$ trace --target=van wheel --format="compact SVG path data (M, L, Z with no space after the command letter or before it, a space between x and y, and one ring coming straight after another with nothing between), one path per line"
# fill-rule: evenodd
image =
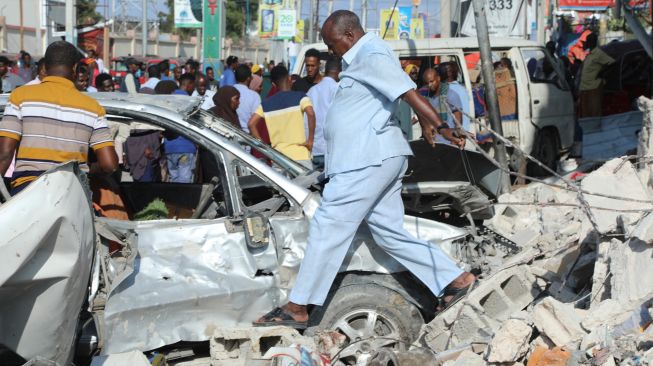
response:
M555 172L557 170L558 156L559 149L557 135L555 131L551 129L545 129L539 131L537 136L532 155L542 163ZM535 177L544 177L549 176L552 174L533 162L529 162L528 167L528 175Z
M334 330L344 335L347 339L337 358L345 365L364 364L374 350L382 348L390 348L400 350L406 350L419 333L424 320L418 308L397 292L381 286L367 283L350 285L338 288L327 301L326 306L314 308L309 317L317 320L318 324L312 324L306 331L306 335L313 335L319 331Z

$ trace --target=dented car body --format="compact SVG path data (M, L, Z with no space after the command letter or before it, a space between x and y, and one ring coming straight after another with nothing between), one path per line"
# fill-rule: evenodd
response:
M94 264L90 281L81 271L76 283L76 291L88 290L88 311L95 324L82 329L82 339L93 340L81 349L99 348L104 355L137 349L145 352L182 341L206 341L220 328L252 325L252 321L285 301L293 284L306 248L309 222L320 201L319 172L310 171L239 130L199 109L200 99L174 96L158 96L100 93L95 96L105 109L112 128L116 133L146 128L168 131L185 136L197 145L202 177L191 184L122 182L119 189L129 212L137 212L153 198L162 198L170 211L170 217L147 221L121 220L95 216L95 224L70 212L71 218L79 219L85 233L97 232L98 242L94 260L84 258L85 267ZM435 297L423 302L424 290L417 282L412 289L395 279L405 275L406 269L377 247L366 227L362 225L340 270L342 274L387 276L391 281L374 281L405 298L416 310L422 322L433 314ZM483 266L474 251L482 251L482 234L423 218L405 216L404 225L414 235L441 247L466 269ZM0 218L6 220L21 203L37 200L51 188L41 183L60 174L56 169L36 181L32 187L0 207ZM23 357L33 355L6 341L4 326L1 341ZM69 255L55 251L43 255L46 262ZM13 231L30 224L28 220L11 224ZM80 238L71 234L66 240L87 243L88 237ZM70 196L83 196L81 190L67 189ZM250 153L255 149L268 160L269 164ZM0 238L0 248L7 248L7 237ZM399 338L413 338L396 329ZM6 294L6 280L0 289L0 294ZM471 241L479 242L476 246L467 245ZM51 212L46 204L43 214ZM316 326L335 326L323 323Z

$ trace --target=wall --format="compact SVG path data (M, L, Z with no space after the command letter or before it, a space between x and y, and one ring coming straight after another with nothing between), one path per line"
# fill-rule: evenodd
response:
M163 34L160 38L157 48L153 39L148 42L148 54L155 54L163 58L170 58L179 57L188 58L192 57L196 59L201 55L200 49L201 45L197 42L177 42ZM141 56L141 40L139 34L133 37L125 36L112 35L113 45L112 53L113 57L132 55ZM262 63L269 58L270 52L268 48L262 47L247 47L231 46L223 51L225 57L231 55L237 56L241 59L247 59L257 63Z
M7 25L11 25L20 26L20 11L19 6L20 0L0 0L0 16L5 16ZM35 28L37 24L35 23L37 18L33 15L34 11L38 8L41 2L40 0L23 0L23 27Z

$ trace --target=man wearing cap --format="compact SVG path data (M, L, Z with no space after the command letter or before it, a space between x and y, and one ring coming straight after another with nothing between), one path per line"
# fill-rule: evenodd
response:
M226 61L227 65L221 77L220 82L220 87L227 86L232 86L236 85L235 70L238 66L238 57L234 56L229 56Z
M135 93L139 92L140 88L140 83L136 74L139 71L140 67L139 63L133 58L128 58L125 62L128 70L126 75L121 82L120 91L123 92Z

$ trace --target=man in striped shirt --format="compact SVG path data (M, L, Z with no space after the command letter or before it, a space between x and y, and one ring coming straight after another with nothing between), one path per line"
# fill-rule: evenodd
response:
M16 164L11 183L11 194L15 195L44 172L57 165L72 160L78 161L82 170L88 172L88 148L91 147L97 157L99 168L106 173L111 173L118 168L118 160L114 147L114 143L105 119L105 111L95 100L77 91L73 82L75 65L80 61L80 54L73 45L64 41L53 42L47 49L44 58L47 77L43 79L41 84L21 87L12 92L5 108L4 116L0 123L0 175L5 174L16 152Z

